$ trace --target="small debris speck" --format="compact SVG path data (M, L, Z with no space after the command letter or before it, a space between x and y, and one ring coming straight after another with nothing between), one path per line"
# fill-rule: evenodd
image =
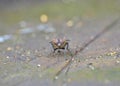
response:
M27 55L30 55L32 53L29 51L28 50Z
M93 63L89 63L87 64L90 69L94 70L95 69L93 65Z
M11 51L12 49L13 48L9 47L8 46L7 51Z
M6 64L8 63L3 63Z
M98 56L98 58L102 58L102 56Z
M69 27L72 27L73 25L73 21L69 20L67 23L68 28Z
M93 65L93 63L89 63L88 65Z
M119 59L118 61L117 59L116 63L120 63Z
M88 59L85 59L85 61L88 61Z
M9 59L11 57L8 56L5 58Z
M89 65L89 68L93 70L96 69L91 65Z
M114 52L107 53L106 55L109 56L114 56L118 53L114 51Z
M21 56L25 56L23 53Z
M42 65L38 64L37 63L37 67L40 67Z
M55 76L56 81L58 78L58 76Z

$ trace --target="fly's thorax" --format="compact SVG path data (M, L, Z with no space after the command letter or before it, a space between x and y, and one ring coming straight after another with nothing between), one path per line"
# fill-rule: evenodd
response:
M60 39L54 39L49 43L51 43L53 48L56 49L65 49L66 45L68 45L68 41L70 40Z

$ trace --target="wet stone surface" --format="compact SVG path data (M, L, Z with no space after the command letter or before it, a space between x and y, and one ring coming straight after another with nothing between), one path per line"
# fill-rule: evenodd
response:
M120 73L119 72L120 61L119 54L120 54L119 50L119 37L118 37L120 33L119 28L119 23L114 26L114 29L112 29L103 35L95 41L88 46L85 50L77 55L72 63L68 72L68 75L64 74L64 72L59 76L58 77L56 81L53 81L54 76L57 71L67 62L67 60L71 58L70 53L69 55L68 51L64 50L60 53L53 53L53 51L52 46L48 43L58 34L64 34L66 38L70 38L70 49L73 54L77 48L81 47L83 43L87 42L89 40L102 30L105 27L114 19L110 17L109 19L107 18L106 17L106 21L101 19L97 21L91 20L90 24L87 23L90 21L84 21L84 26L77 28L74 27L70 28L66 26L68 28L61 28L61 30L58 29L59 27L51 27L56 29L55 33L52 29L53 32L48 33L44 32L43 26L39 26L38 28L42 28L38 33L37 29L32 30L24 28L20 30L17 34L12 34L12 38L6 40L6 36L0 36L6 41L2 41L0 42L4 42L0 44L1 47L0 52L0 82L2 86L29 86L37 85L36 86L42 85L43 86L54 85L59 84L60 86L65 85L74 86L72 85L79 86L79 84L86 86L87 85L92 85L90 86L97 85L99 86L104 85L110 85L108 86L116 85L116 83L118 83ZM110 18L112 19L109 21ZM45 26L46 28L46 23ZM53 25L54 26L54 22Z
M107 31L95 40L91 42L91 43L84 47L83 51L79 52L79 49L82 48L87 43L91 40L93 40L96 36L98 34L111 24L114 20L118 19L119 17L118 15L114 15L105 17L90 17L92 16L79 17L75 16L74 18L68 19L58 19L49 20L48 21L49 17L47 14L43 14L38 17L40 17L40 21L35 22L30 20L22 20L10 26L6 24L3 23L5 22L0 21L0 86L56 86L114 86L119 86L120 84L119 79L120 81L120 36L120 20L118 20L116 24L115 24ZM67 50L61 50L61 52L57 52L53 53L53 49L50 43L49 42L55 38L65 38L70 40L69 42L69 46L70 52ZM64 67L69 61L72 58L70 57L74 57L69 65L65 68ZM64 68L62 72L58 73L60 72L58 71ZM3 31L3 25L5 29ZM74 54L77 52L77 55Z

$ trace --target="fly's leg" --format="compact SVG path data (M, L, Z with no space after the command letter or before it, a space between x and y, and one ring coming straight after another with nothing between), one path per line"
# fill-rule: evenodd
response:
M55 52L57 49L58 48L54 49L53 53L55 53Z
M70 50L69 49L69 45L70 44L66 43L66 48L69 52Z

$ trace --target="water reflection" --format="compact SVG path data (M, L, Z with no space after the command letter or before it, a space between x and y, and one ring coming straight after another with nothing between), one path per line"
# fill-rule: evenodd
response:
M52 33L50 32L55 32L55 28L51 25L47 24L40 24L37 26L37 30L42 31L46 33L50 33L48 32Z
M52 24L48 23L44 24L42 23L35 26L34 27L30 26L29 25L26 21L22 21L19 23L20 29L18 30L18 34L22 34L20 35L24 34L24 35L33 33L34 32L39 32L37 31L47 33L52 33L56 31L56 30L53 26ZM12 38L16 35L12 34L6 35L8 34L0 36L0 43L2 43L6 41L7 40L13 39Z
M26 34L34 32L35 31L31 28L27 27L18 31L20 32L18 33L22 34Z
M6 41L7 40L11 39L12 37L12 35L2 35L4 36L0 36L0 43L2 43Z

